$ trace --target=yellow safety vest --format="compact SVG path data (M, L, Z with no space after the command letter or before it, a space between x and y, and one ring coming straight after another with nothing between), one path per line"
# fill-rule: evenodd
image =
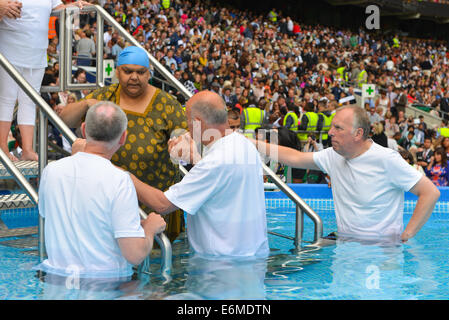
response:
M277 15L274 11L270 11L269 16L270 14L270 19L272 22L276 22L277 20Z
M244 128L245 132L245 136L254 137L253 131L257 128L262 126L263 122L263 110L260 109L256 107L248 107L243 110L244 114L245 124ZM247 130L251 132L246 132Z
M358 83L360 88L362 87L362 85L367 83L367 79L364 79L364 75L367 74L366 70L362 70L359 74L357 80Z
M449 128L445 127L441 127L443 128L439 128L438 131L438 132L440 136L449 137Z
M333 113L329 116L327 116L323 113L318 113L322 115L324 119L324 123L321 131L326 132L324 133L322 133L322 140L326 140L328 139L328 135L327 133L330 129L331 127L331 123L333 118L335 114L336 113Z
M288 117L292 117L293 119L293 124L289 129L293 131L297 131L298 129L298 117L295 112L291 111L289 111L285 116L283 120L283 126L286 126Z
M168 9L170 6L170 0L162 0L162 5L164 9Z
M393 38L393 46L391 47L398 48L399 48L399 40L397 38Z
M318 120L319 118L317 113L313 112L306 112L304 115L308 118L308 122L307 126L306 131L316 131L317 127ZM300 133L299 132L298 137L301 141L306 141L307 139L308 133Z
M348 81L348 73L343 72L345 71L345 67L341 67L337 69L337 73L339 73L340 74L343 81Z

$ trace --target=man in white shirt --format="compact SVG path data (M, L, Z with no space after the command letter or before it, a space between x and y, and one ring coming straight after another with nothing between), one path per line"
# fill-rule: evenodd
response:
M279 146L273 149L262 142L257 142L260 151L269 155L276 149L278 156L275 160L293 167L317 170L321 170L329 175L332 182L332 188L338 231L338 235L357 237L383 239L400 238L404 242L415 236L428 219L439 197L440 193L430 180L406 163L397 152L380 146L369 139L370 123L365 110L357 106L353 105L338 109L333 119L329 135L332 141L332 147L313 153L304 153L297 150ZM412 216L405 230L403 230L404 191L409 191L418 196L418 200Z
M187 233L190 245L195 253L202 256L251 257L265 257L269 254L263 181L263 174L260 157L256 149L244 136L231 130L228 124L226 106L222 98L216 93L209 91L203 91L194 95L186 104L186 113L190 132L185 134L170 142L171 157L179 158L195 165L180 182L172 186L165 192L153 188L132 176L137 192L139 200L161 214L166 214L181 208L187 213ZM207 150L201 159L194 151L195 141L203 144Z
M82 132L86 139L84 150L73 155L51 163L44 169L39 188L39 213L45 220L45 245L48 257L37 269L59 276L70 276L74 271L81 278L112 278L117 279L132 276L132 265L139 265L152 249L154 235L165 230L165 222L161 216L152 213L141 223L136 192L129 175L109 162L112 156L126 140L127 117L120 107L110 102L101 102L89 108L85 120L81 127Z

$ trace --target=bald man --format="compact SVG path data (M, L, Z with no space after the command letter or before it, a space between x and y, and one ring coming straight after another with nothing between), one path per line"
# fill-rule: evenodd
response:
M166 214L179 208L187 212L187 234L191 247L196 254L207 256L264 257L268 255L269 251L267 236L266 217L263 182L263 173L259 154L256 149L245 137L229 128L225 102L218 94L208 91L203 91L194 95L186 104L186 113L188 121L189 132L170 143L171 154L197 163L180 182L172 186L165 192L153 188L132 176L139 200L155 209L159 214ZM194 159L188 152L194 148L195 142L204 144L206 151L201 159ZM178 148L182 145L188 148Z
M363 109L355 105L339 108L333 118L329 136L332 142L332 148L328 148L318 152L302 152L286 147L272 145L268 147L266 143L252 140L258 145L260 151L275 160L293 167L322 171L330 175L332 186L332 191L337 222L338 236L342 238L346 237L367 238L382 240L400 239L403 243L415 236L428 219L431 214L440 195L439 191L431 181L409 165L396 151L381 146L375 143L369 138L370 126L369 118ZM415 194L418 198L413 214L405 229L403 225L404 194L407 190Z

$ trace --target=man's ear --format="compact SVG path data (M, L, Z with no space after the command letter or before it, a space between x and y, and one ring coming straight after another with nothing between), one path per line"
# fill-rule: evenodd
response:
M125 130L122 134L119 140L119 143L121 146L125 144L127 135L127 130Z
M81 132L84 139L86 139L85 128L85 123L84 121L81 125Z

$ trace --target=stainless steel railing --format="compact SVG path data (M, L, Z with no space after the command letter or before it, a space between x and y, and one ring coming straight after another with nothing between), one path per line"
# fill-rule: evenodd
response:
M321 219L306 202L299 197L294 191L277 176L269 167L262 163L264 174L270 176L274 184L294 202L296 206L296 212L295 235L294 237L288 236L278 233L269 231L268 233L294 241L294 245L297 252L301 250L304 228L303 229L304 219L304 212L314 223L314 240L311 246L319 245L323 236L323 224ZM186 175L189 172L180 164L180 171L182 175Z

